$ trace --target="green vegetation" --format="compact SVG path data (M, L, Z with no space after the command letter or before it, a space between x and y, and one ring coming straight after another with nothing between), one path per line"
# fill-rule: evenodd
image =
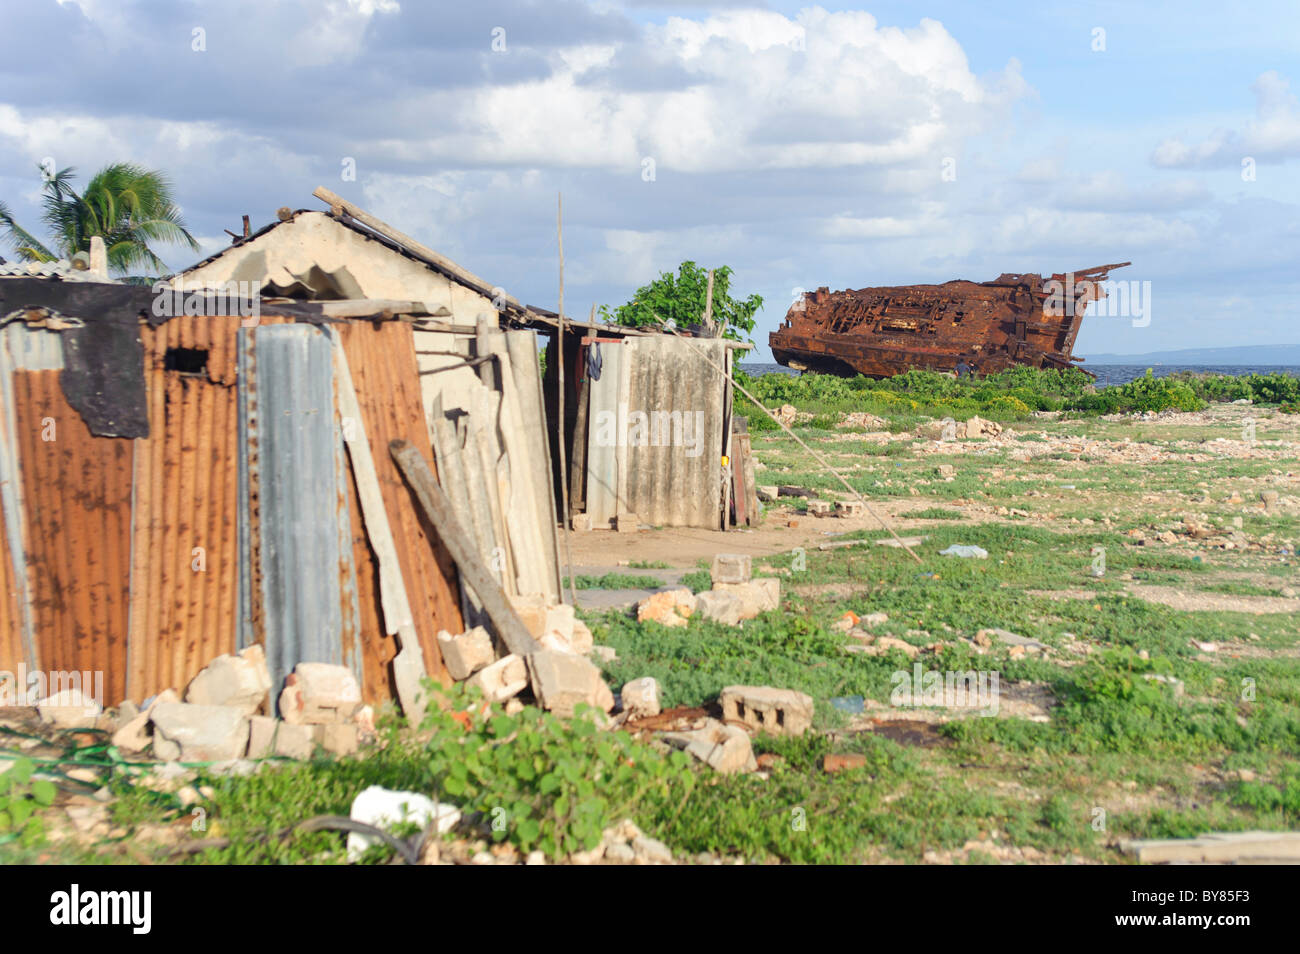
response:
M36 810L52 806L56 793L56 786L46 779L33 778L35 766L29 758L17 758L7 770L0 774L0 846L15 840L27 847L40 842L44 836L44 821Z
M1218 375L1155 377L1152 371L1126 384L1097 389L1083 371L1021 367L975 379L957 379L946 374L914 370L885 380L818 374L767 374L755 377L740 375L739 381L770 409L788 403L815 416L809 426L831 428L845 413L866 411L886 419L894 431L913 426L923 417L965 420L976 415L996 421L1025 420L1035 411L1059 411L1077 415L1201 410L1206 404L1248 399L1263 405L1286 405L1300 401L1300 378L1280 373L1236 376ZM776 430L776 425L746 398L738 398L738 413L748 415L750 430Z
M199 245L187 229L165 174L128 163L115 163L104 167L91 179L83 193L78 194L73 187L74 168L45 172L42 220L53 236L48 246L18 224L7 207L0 203L0 239L11 247L20 260L44 262L88 252L92 236L104 239L109 266L121 275L139 266L162 275L167 267L151 248L151 242L177 243L197 252Z
M639 289L628 303L612 308L604 304L598 309L603 320L630 327L658 326L671 319L680 330L698 324L705 313L708 296L708 270L690 260L679 265L678 273L664 272L658 278ZM763 298L755 293L742 300L731 296L730 286L733 270L724 266L713 270L712 317L725 337L746 341L754 328L756 311L762 306Z

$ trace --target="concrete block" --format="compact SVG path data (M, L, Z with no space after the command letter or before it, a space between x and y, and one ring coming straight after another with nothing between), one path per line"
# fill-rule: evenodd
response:
M661 711L658 683L653 677L642 677L625 683L621 691L623 709L633 718L659 715Z
M445 630L438 632L438 640L444 663L453 679L460 680L467 679L474 673L495 661L496 657L491 638L484 627L478 626L464 633L454 636Z
M279 720L272 717L254 715L249 718L249 741L247 751L247 757L251 759L258 759L270 757L274 754L274 743Z
M198 705L222 705L237 708L248 717L259 711L269 695L271 682L263 647L257 644L246 648L238 654L226 654L215 658L193 678L186 692L185 702Z
M304 724L294 724L282 721L277 724L273 751L276 756L304 760L310 759L314 753L315 743L313 726Z
M778 485L759 485L756 487L758 499L763 502L770 503L777 502L779 495L779 489Z
M578 532L586 532L591 530L591 520L589 515L585 513L576 513L571 515L571 529Z
M615 518L614 523L615 530L620 533L636 533L639 528L639 521L638 516L634 513L618 513Z
M153 727L153 748L155 757L164 761L223 761L241 758L247 750L250 730L248 717L235 707L181 703L164 703L155 707L151 715Z
M467 685L480 687L488 702L502 702L518 694L528 685L528 670L523 658L511 653L477 672L467 681Z
M547 598L542 594L515 594L509 597L512 606L533 639L540 640L546 631L548 604Z
M821 516L830 514L832 510L832 505L829 501L819 500L808 500L807 511L810 515Z
M331 754L337 757L342 757L355 754L359 746L359 736L358 727L351 723L336 723L325 725L317 725L313 727L313 740Z
M762 613L778 609L780 605L780 580L774 577L756 579L740 584L716 584L713 590L734 595L741 601L739 619L751 619Z
M571 717L578 703L587 703L608 712L613 708L613 696L604 682L599 669L583 656L561 653L550 650L543 650L527 655L527 668L535 698L542 707L564 717Z
M762 731L777 735L801 736L811 725L814 707L813 699L806 694L792 690L769 687L741 686L725 687L718 696L726 722L741 722L756 731Z
M837 502L836 507L837 512L840 517L854 517L861 516L864 512L864 504L860 501L854 500Z
M348 721L362 703L359 685L351 670L343 666L316 662L304 662L298 664L286 680L286 685L280 696L279 703L280 716L286 722L294 724L323 724Z
M70 688L61 690L46 698L37 702L36 709L41 722L58 729L94 728L102 712L102 705L88 693L76 688Z
M731 774L756 770L757 766L749 736L743 729L710 718L703 728L689 731L662 733L659 737L669 744L684 751L723 774Z
M696 595L696 610L703 618L729 625L738 625L745 609L744 601L734 593L716 588Z
M152 739L150 728L152 711L160 704L181 702L180 695L173 689L166 689L156 695L145 709L120 727L113 735L111 741L114 746L129 752L141 752L148 747Z
M752 574L752 559L750 555L744 554L716 554L713 559L711 567L711 576L714 584L723 583L744 583L750 581Z

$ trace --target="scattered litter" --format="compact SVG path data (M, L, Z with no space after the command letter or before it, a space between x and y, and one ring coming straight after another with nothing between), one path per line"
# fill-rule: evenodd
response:
M980 547L972 545L958 545L954 544L945 550L939 552L941 556L954 556L962 558L969 558L986 559L988 556L988 552Z
M859 694L854 696L833 697L829 700L832 707L841 711L853 714L862 714L865 710L865 698Z

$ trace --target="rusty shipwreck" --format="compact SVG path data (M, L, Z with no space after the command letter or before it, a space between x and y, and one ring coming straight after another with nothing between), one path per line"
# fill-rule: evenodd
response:
M1035 274L1005 274L989 282L954 280L942 284L868 288L831 292L825 287L804 294L789 310L780 328L768 337L774 360L793 369L887 377L913 369L951 371L964 362L985 375L1019 365L1043 368L1061 368L1077 366L1072 351L1088 303L1105 298L1109 271L1132 263L1124 262L1046 276Z

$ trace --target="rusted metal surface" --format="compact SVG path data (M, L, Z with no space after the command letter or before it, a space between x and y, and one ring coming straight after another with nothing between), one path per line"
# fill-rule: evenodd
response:
M5 569L11 596L0 600L0 634L16 630L18 642L14 664L22 660L31 671L41 669L31 600L31 589L26 567L25 512L23 501L19 446L17 441L13 375L14 370L39 371L60 371L63 367L63 351L60 332L46 329L49 322L36 314L36 323L15 319L0 329L0 515L4 533Z
M236 594L240 561L237 536L237 468L238 446L235 337L238 317L177 317L157 327L142 327L150 438L136 441L134 488L128 697L139 701L168 687L182 690L213 657L235 650ZM183 371L176 368L179 354L189 354L192 368L203 360L201 371Z
M250 545L258 551L261 573L252 598L261 602L262 638L273 685L279 686L297 663L306 661L344 664L344 617L348 618L347 634L355 634L356 607L344 597L343 575L350 576L351 563L342 553L345 542L350 543L350 522L340 508L344 499L340 432L336 417L331 339L319 328L306 324L260 326L255 332L256 371L240 384L256 396L257 418L240 426L244 447L257 446L258 533ZM354 651L346 661L357 665L356 676L363 675Z
M407 440L431 457L410 325L401 321L338 323L328 333L293 316L263 316L258 327L240 329L240 317L179 317L140 328L149 437L137 439L95 437L62 393L62 332L8 325L0 334L0 668L103 670L106 705L147 697L169 687L182 690L210 659L252 642L267 642L268 626L280 627L277 677L298 658L331 658L359 671L368 701L393 698L388 669L396 647L380 622L376 569L343 446L330 361L295 360L273 345L319 339L326 360L336 333L347 350L428 672L447 682L436 639L438 629L462 630L458 585L451 561L422 517L387 450L390 440Z
M0 509L0 671L16 672L20 663L28 663L31 669L39 668L30 664L23 649L23 629L21 612L24 598L20 585L20 577L16 571L10 551L3 509Z
M441 628L459 634L463 626L456 572L449 554L428 522L387 449L393 440L404 440L415 446L427 461L433 457L423 406L412 329L405 321L351 322L336 326L347 357L381 489L428 674L441 683L450 683L435 636ZM362 534L354 551L360 601L365 679L368 686L377 684L375 669L384 672L385 698L391 697L387 667L397 649L378 623L377 605L378 582L373 554Z
M718 339L680 339L668 336L627 337L622 343L601 342L603 367L600 379L591 381L587 429L588 433L586 509L593 527L604 527L619 513L635 513L643 524L717 529L721 524L721 499L725 379L717 369L726 366L726 343Z
M80 415L67 403L60 382L61 371L13 371L14 418L25 514L26 565L40 662L43 670L103 671L106 702L121 700L125 693L131 539L131 497L133 441L122 438L97 438L91 435Z
M866 288L832 293L826 287L806 294L791 307L781 327L768 337L775 361L793 368L886 377L916 368L951 372L963 360L978 367L979 373L990 373L1021 365L1044 368L1073 366L1072 352L1088 301L1106 297L1101 285L1111 270L1130 263L1117 263L1071 273L1077 303L1071 308L1052 308L1050 282L1067 283L1068 275L1006 274L991 282L952 281L939 285Z

